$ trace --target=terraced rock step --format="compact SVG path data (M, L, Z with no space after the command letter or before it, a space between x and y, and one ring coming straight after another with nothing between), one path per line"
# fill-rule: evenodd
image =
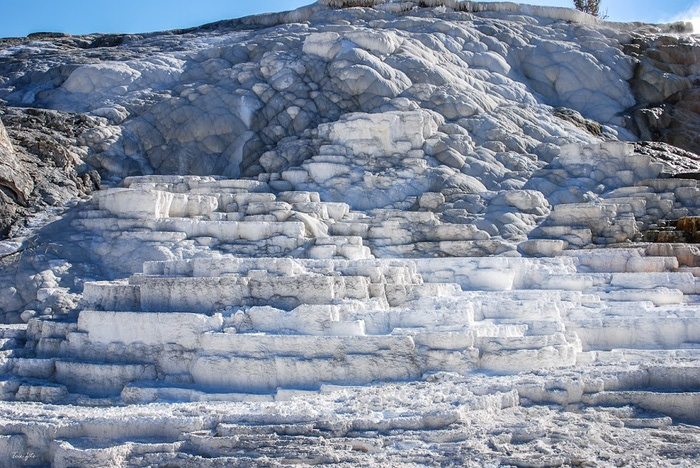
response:
M120 282L87 284L84 299L94 310L82 310L76 323L39 321L31 329L38 359L16 360L16 378L39 377L93 397L119 396L130 402L164 397L190 399L244 399L243 393L279 394L282 389L318 389L321 383L362 384L382 380L413 380L431 372L449 371L467 375L476 370L504 373L607 362L603 351L623 348L658 349L662 354L673 348L681 350L700 342L694 277L687 273L611 273L591 271L597 251L578 252L573 256L550 259L494 258L457 258L441 260L319 260L221 257L169 262L151 262L127 284ZM674 304L655 305L654 301L636 302L613 293L647 291L679 298ZM482 279L483 291L473 279L498 271L508 271L507 282ZM277 291L280 299L268 291L266 305L255 305L255 290ZM660 263L639 261L634 264L642 268ZM431 283L424 280L456 280L460 283ZM586 273L576 273L576 264L586 264ZM27 392L18 388L17 399L27 399ZM550 289L530 289L548 282L552 281ZM243 280L258 278L252 286ZM418 271L431 272L423 278Z
M361 216L344 204L325 203L313 192L273 193L265 183L202 177L150 176L127 178L124 188L104 191L72 222L96 236L137 239L143 243L190 244L189 258L145 261L139 271L122 280L86 282L82 293L82 309L72 318L31 320L26 338L28 354L5 360L9 376L4 387L5 399L52 401L86 398L109 398L132 402L163 398L245 400L245 394L278 396L289 390L317 390L326 384L360 385L380 381L412 381L435 372L453 372L466 376L476 371L504 374L605 363L614 350L684 350L700 343L695 268L697 252L681 246L561 250L558 257L530 258L509 256L405 259L373 257L367 240L375 251L390 252L378 239L399 239L403 229L409 246L430 231L433 239L456 239L452 225L442 224L432 212L381 211ZM244 245L251 246L254 257L239 256ZM295 254L296 258L264 255L274 251ZM15 345L8 330L4 347ZM595 217L599 219L603 212L591 204ZM434 231L422 230L422 222L433 226ZM670 185L647 183L666 189Z
M690 26L606 23L578 11L499 2L323 0L295 11L222 22L173 33L71 36L46 34L0 41L0 186L0 203L12 209L41 200L55 206L0 243L0 352L0 466L160 466L330 464L349 466L417 465L602 466L697 465L700 442L698 405L700 334L700 249L694 244L700 212L697 156L665 144L635 141L640 135L696 148L698 38L685 33ZM18 164L36 153L51 184L34 181ZM67 195L87 193L98 180L101 173L104 190L62 205Z

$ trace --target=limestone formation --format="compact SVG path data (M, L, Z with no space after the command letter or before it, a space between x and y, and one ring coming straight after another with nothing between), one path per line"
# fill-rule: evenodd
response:
M0 466L279 466L288 464L538 466L693 466L700 455L699 356L700 331L699 162L692 141L696 39L677 25L611 24L573 10L501 2L324 0L295 11L231 20L182 31L114 36L44 34L0 41L0 192L6 238L0 250Z

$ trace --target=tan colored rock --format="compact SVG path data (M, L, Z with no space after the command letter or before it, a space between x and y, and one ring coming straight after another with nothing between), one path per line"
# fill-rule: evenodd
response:
M21 204L25 204L33 188L32 180L28 173L24 170L2 123L0 121L0 186L5 189L10 191L13 197Z

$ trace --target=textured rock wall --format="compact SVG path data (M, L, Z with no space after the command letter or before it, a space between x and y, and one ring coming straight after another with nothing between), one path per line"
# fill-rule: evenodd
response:
M35 184L25 207L12 201L18 191L8 187L9 225L34 209L60 205L65 199L88 193L97 180L93 167L115 184L130 174L205 174L249 177L265 191L252 205L242 198L202 198L202 207L178 194L160 202L157 217L196 215L205 218L223 217L232 225L249 216L260 222L298 221L297 234L363 236L372 253L383 256L461 256L555 252L567 247L632 241L663 219L688 215L696 189L647 186L643 179L698 170L692 154L661 147L629 147L604 141L634 139L621 115L637 101L630 83L638 60L621 51L632 39L634 26L606 24L572 10L497 3L447 2L374 3L376 8L331 8L319 3L296 11L223 22L190 30L138 35L41 36L4 41L0 59L0 99L18 107L6 107L2 118L27 176L4 179ZM163 260L192 255L196 248L174 235L151 243L135 243L137 225L114 224L114 237L107 241L84 231L78 242L66 232L56 256L4 272L20 291L1 300L4 311L16 320L23 310L66 310L71 306L55 300L39 300L36 292L60 286L78 294L81 276L108 280L138 271L143 260ZM288 238L234 247L239 255L282 254L308 247L312 252L351 251L357 245L310 245ZM309 192L327 205L289 209L287 198L276 195L295 191ZM181 226L189 236L215 238L238 230ZM50 265L70 257L76 278ZM632 183L649 192L643 201L626 199L638 195ZM360 210L346 220L338 205ZM134 194L129 203L137 207L144 199Z
M272 466L293 464L402 465L557 466L691 466L700 452L699 409L700 249L690 244L640 242L652 233L667 240L694 239L700 222L700 186L686 174L700 169L695 155L663 143L631 145L625 113L643 94L650 102L674 89L659 73L640 74L644 61L621 53L639 30L661 32L654 26L604 24L579 12L498 2L330 0L295 11L223 22L191 30L139 35L69 37L54 34L0 42L0 98L15 107L2 107L0 187L5 198L41 208L87 192L97 179L88 170L97 167L112 185L0 245L0 466Z
M43 35L3 41L0 62L0 98L8 104L86 113L73 131L64 126L49 152L53 158L72 153L81 174L94 167L105 177L158 173L266 177L275 190L301 189L320 192L325 199L350 202L355 208L410 207L424 192L440 192L452 203L478 192L519 188L566 143L593 143L610 139L634 139L621 115L635 108L633 129L645 139L658 139L695 151L693 88L695 46L692 37L658 35L663 28L639 27L636 33L633 25L610 25L575 10L503 3L440 1L418 2L340 1L316 3L296 11L227 21L189 30L137 35ZM28 152L41 157L52 136L39 143L26 139ZM73 195L44 189L49 206ZM5 197L15 198L23 191L9 185ZM423 128L413 117L420 114L433 123ZM62 130L69 132L68 141L59 140ZM96 123L86 132L82 126L87 121ZM464 208L478 211L479 207L468 203Z
M12 223L18 216L22 206L26 206L27 200L33 187L33 183L18 157L1 121L0 124L0 213L1 217L0 226L0 235L6 236Z
M634 126L641 139L664 142L695 153L700 152L700 86L696 78L700 72L700 43L697 36L683 35L653 35L651 36L636 36L631 43L625 46L625 50L639 61L632 83L637 101L637 107L632 113Z
M103 120L99 127L81 133L75 144L86 149L81 160L108 177L156 173L269 176L275 188L319 191L325 198L349 202L357 208L408 207L425 191L442 192L450 200L477 192L521 187L561 143L594 143L602 139L631 138L620 115L637 102L628 82L634 76L635 60L619 51L633 37L622 27L611 27L575 10L537 7L507 3L449 2L372 2L321 2L296 11L218 23L197 29L162 34L70 37L36 36L30 41L8 41L0 66L0 98L9 104L83 112ZM433 125L420 130L408 116L432 114ZM390 134L377 135L381 128L421 134L422 141ZM536 19L531 25L518 21L525 13ZM366 196L375 187L387 188L378 196ZM376 135L360 136L368 128Z
M432 3L411 4L405 11L392 9L395 4L374 1L378 9L345 8L338 11L318 4L290 13L232 21L197 30L143 36L44 38L44 43L14 45L0 65L3 77L0 98L11 104L56 108L106 117L112 125L102 130L101 139L85 142L92 150L87 161L107 174L190 173L196 174L253 175L296 166L320 149L314 134L320 123L336 121L342 114L430 109L444 116L452 126L440 130L441 157L460 170L465 157L505 159L508 151L538 155L536 147L545 138L588 139L557 130L547 109L536 110L539 103L571 107L602 123L620 126L615 115L635 102L625 82L632 76L632 62L619 52L619 42L626 36L611 29L596 31L585 26L596 22L574 10L537 8L512 4L450 3L435 9ZM468 11L499 11L516 16L525 13L541 15L538 26L487 17L474 23ZM563 19L576 22L540 37L541 26ZM478 155L463 135L474 134L476 146L495 141ZM524 124L546 128L544 136L529 134ZM516 110L523 104L533 107L539 115ZM22 53L42 47L38 54ZM353 25L342 25L348 15ZM260 160L267 153L267 165Z
M0 223L0 235L4 237L22 226L28 217L49 207L59 207L68 199L89 194L100 184L99 174L82 162L87 150L78 143L77 137L88 129L99 126L99 122L87 116L66 114L61 112L2 107L0 111L0 191L0 212L2 216Z

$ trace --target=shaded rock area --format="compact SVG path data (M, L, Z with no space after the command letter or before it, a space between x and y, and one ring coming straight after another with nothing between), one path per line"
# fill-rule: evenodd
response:
M0 234L5 238L9 232L9 229L13 222L21 217L25 213L18 213L18 207L25 205L33 187L32 181L18 158L13 146L1 122L0 123L0 204L0 213L2 216L2 225L0 225Z
M87 116L40 109L0 107L0 154L2 158L0 165L0 214L0 236L10 236L25 224L28 218L51 207L59 207L69 199L88 195L100 185L100 175L82 161L89 151L78 142L78 137L88 130L99 127L100 123L95 119Z
M683 217L676 220L662 222L645 232L643 234L646 241L661 243L691 243L695 244L700 243L700 218L696 217Z
M517 153L531 160L539 156L545 139L588 142L594 135L562 128L545 105L565 106L599 122L610 135L626 134L617 115L635 102L626 82L633 74L633 60L621 53L620 45L629 35L608 27L596 32L586 26L595 20L573 10L537 8L543 26L561 20L575 21L562 29L554 28L539 38L540 26L489 18L471 23L451 23L454 15L491 8L469 2L432 8L426 3L406 5L370 1L376 8L330 8L317 3L293 12L228 21L190 30L158 34L119 36L43 37L10 46L0 64L0 98L9 104L81 112L109 119L103 145L92 145L95 155L87 161L103 173L122 177L149 173L242 176L281 173L320 153L320 147L344 143L323 130L352 113L367 114L358 120L372 126L379 113L416 112L440 114L423 133L423 141L411 141L412 158L445 163L442 173L484 176L489 187L511 178L510 185L520 183L534 165L512 154ZM430 167L415 175L416 187L381 200L383 207L422 192L436 171ZM395 175L380 166L369 171L381 179ZM505 14L517 18L520 13L516 4L507 6ZM366 156L361 146L353 145L351 159ZM386 150L397 139L382 143L383 156L396 156ZM325 148L326 159L345 155ZM604 60L610 67L594 67L595 60ZM581 80L580 67L591 71ZM483 14L497 15L500 6ZM407 150L398 145L397 155Z
M695 153L700 152L700 85L697 78L700 73L700 43L697 36L689 35L653 35L651 36L635 36L631 43L625 45L626 52L639 60L632 83L637 101L636 109L632 111L633 125L641 139L664 142Z
M650 156L654 161L662 164L665 168L665 172L675 178L697 179L697 174L700 174L700 155L663 142L647 141L635 142L635 152L639 154Z

